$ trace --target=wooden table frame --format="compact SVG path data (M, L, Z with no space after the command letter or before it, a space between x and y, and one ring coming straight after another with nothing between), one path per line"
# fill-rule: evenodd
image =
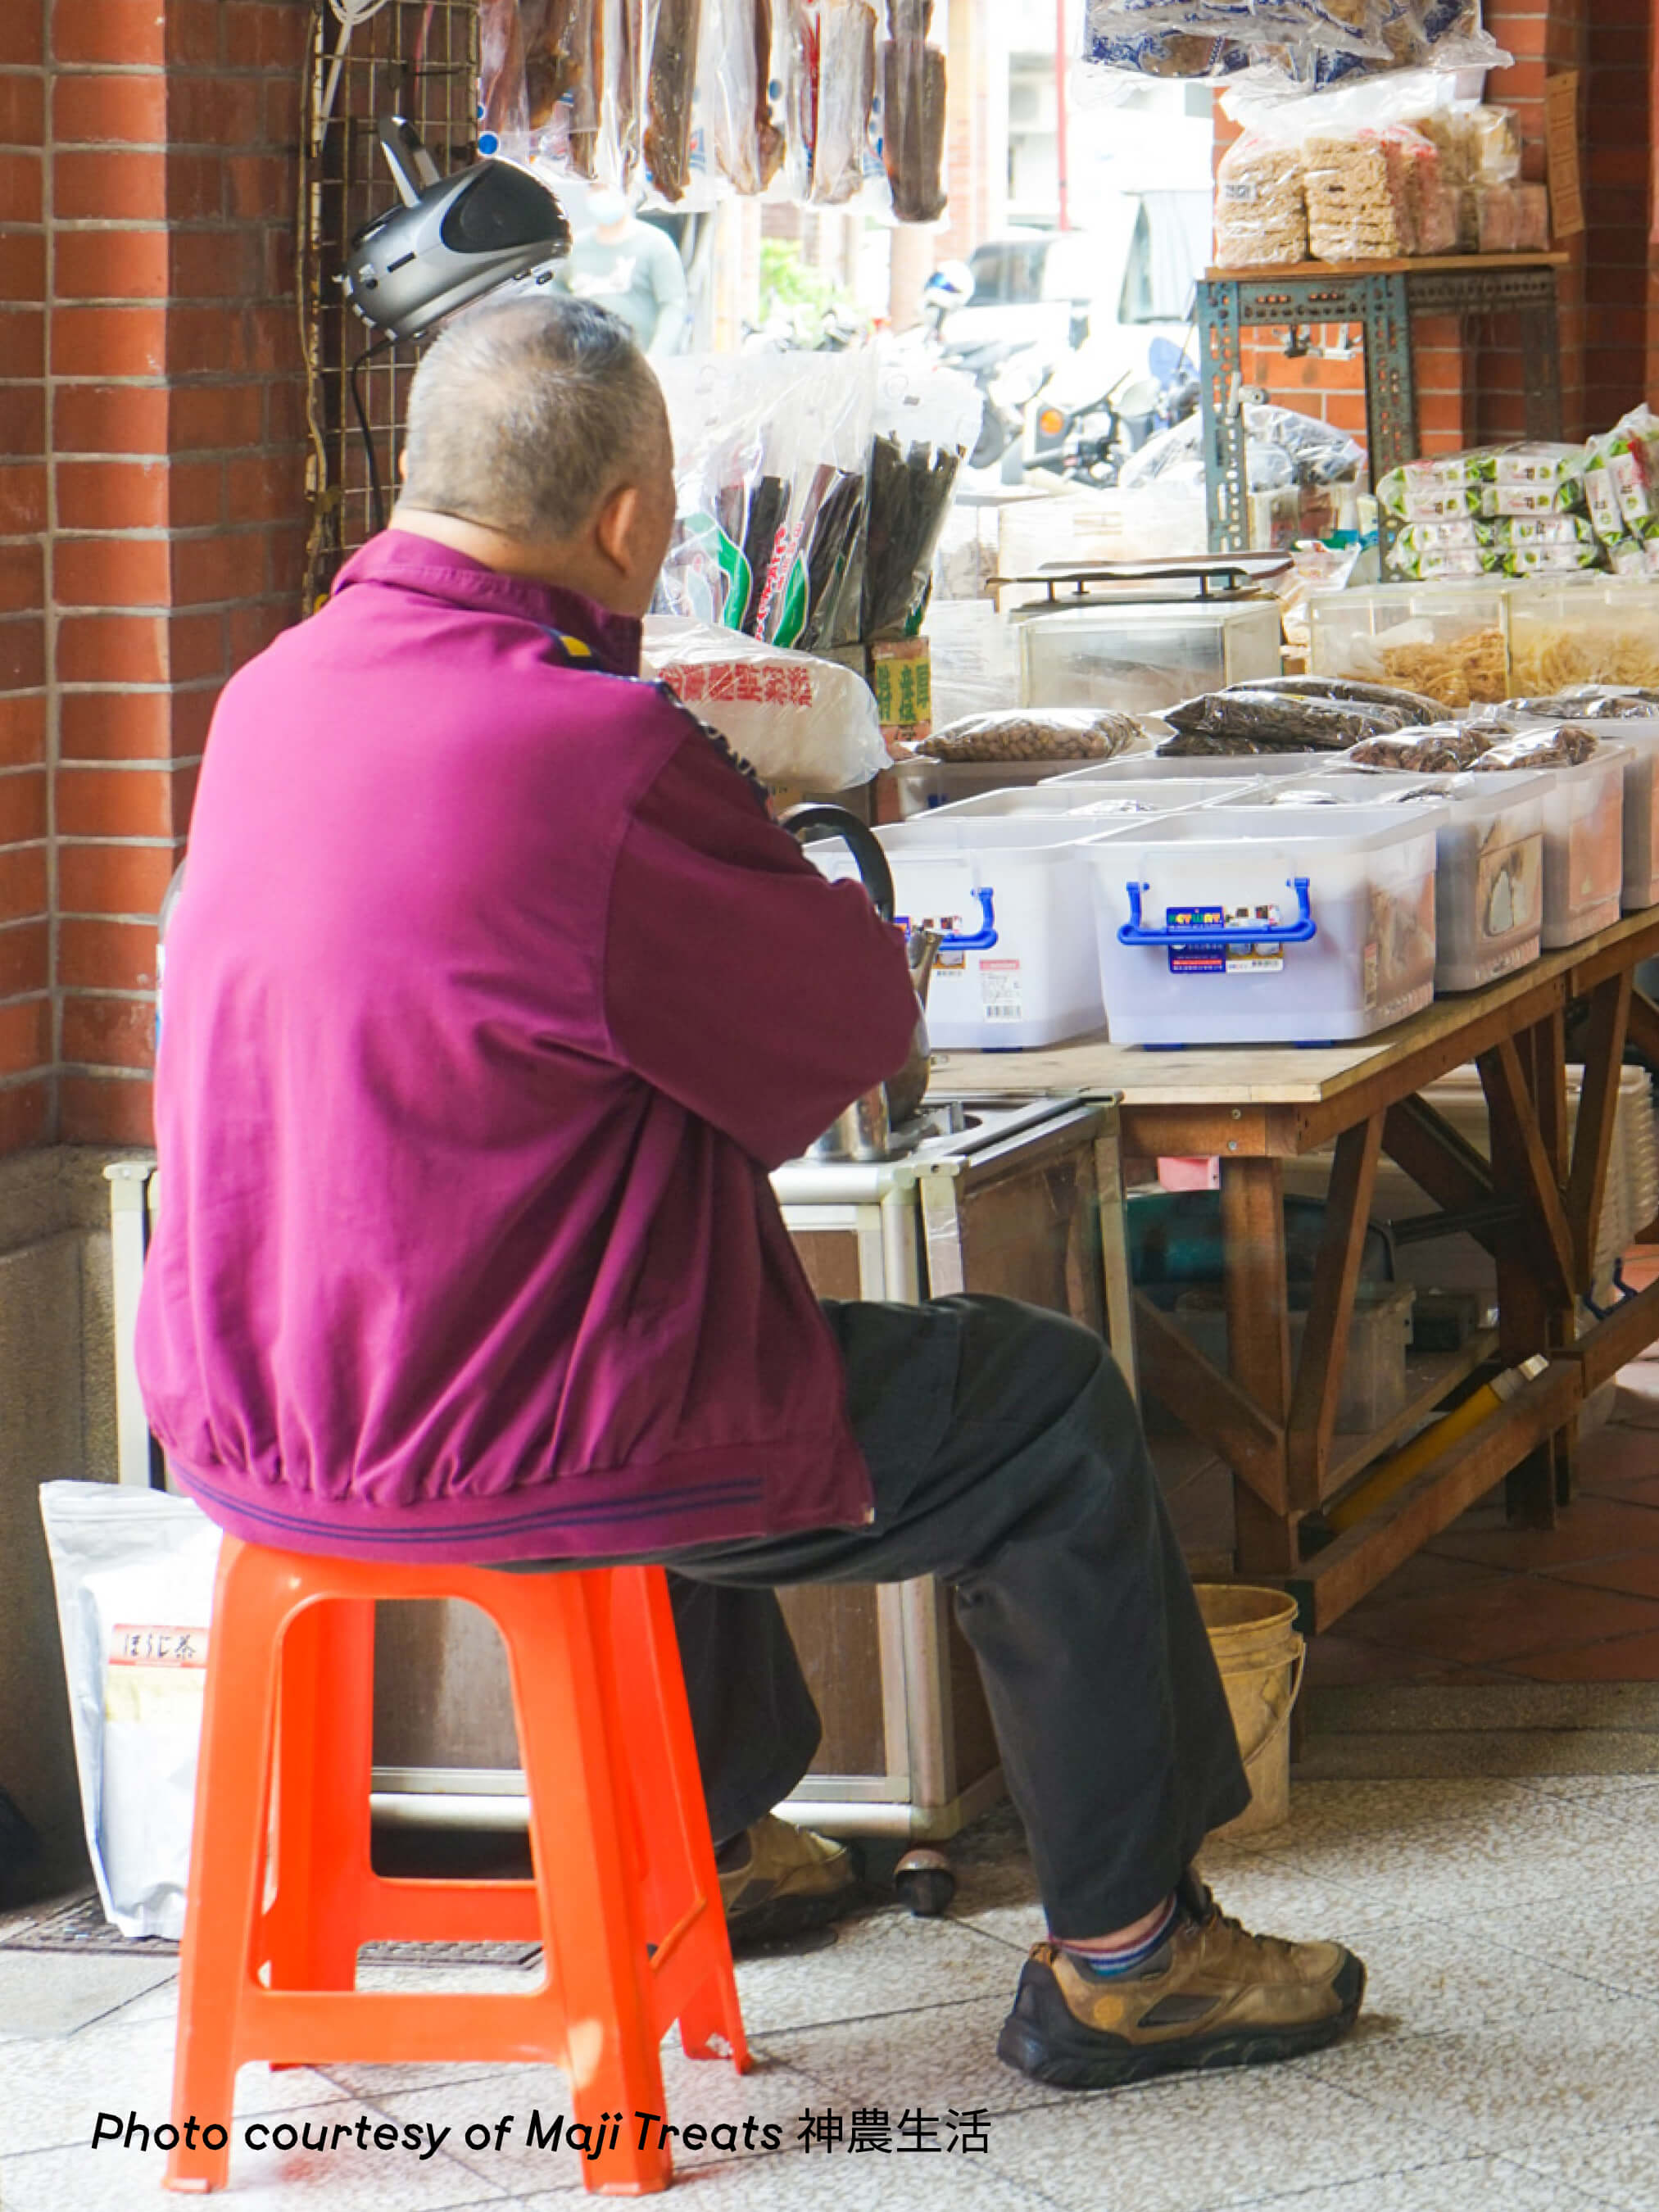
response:
M1596 1245L1626 1037L1659 1059L1659 1010L1632 989L1634 968L1659 953L1659 908L1647 909L1483 991L1440 1000L1422 1014L1359 1045L1307 1050L1230 1046L1159 1054L1095 1040L1020 1054L939 1055L937 1081L953 1090L1121 1093L1124 1152L1132 1156L1196 1155L1219 1158L1230 1372L1213 1366L1168 1315L1136 1294L1136 1344L1140 1382L1234 1470L1237 1571L1294 1589L1308 1628L1324 1628L1504 1478L1512 1521L1547 1527L1572 1493L1577 1412L1586 1397L1659 1335L1659 1285L1632 1296L1579 1334L1579 1302L1593 1291ZM1386 1152L1494 1255L1498 1280L1500 1328L1370 1447L1373 1456L1475 1372L1496 1373L1541 1353L1548 1365L1365 1519L1304 1557L1302 1525L1352 1482L1363 1466L1334 1429L1347 1342L1378 1160ZM1335 1159L1301 1357L1291 1367L1283 1219L1283 1160L1334 1142ZM1418 1095L1460 1065L1478 1066L1493 1131L1490 1164ZM1585 1017L1577 1042L1585 1068L1575 1131L1568 1137L1566 1037L1569 1007Z

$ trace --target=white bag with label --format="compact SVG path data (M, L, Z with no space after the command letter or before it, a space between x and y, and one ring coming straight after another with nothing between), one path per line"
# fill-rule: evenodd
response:
M65 1480L43 1485L40 1498L55 1584L87 1839L99 1893L109 1919L126 1936L179 1937L182 1934L211 1606L222 1533L190 1499L130 1486Z

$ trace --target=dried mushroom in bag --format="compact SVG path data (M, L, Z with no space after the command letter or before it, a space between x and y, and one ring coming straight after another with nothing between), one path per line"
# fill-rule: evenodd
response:
M1472 768L1480 760L1492 743L1489 736L1471 726L1448 723L1387 735L1379 734L1354 747L1346 757L1348 766L1433 774L1454 773Z
M1141 726L1131 716L1109 710L1079 709L1012 709L964 718L918 742L912 750L917 757L954 763L1112 758L1139 741Z
M1473 766L1486 772L1578 766L1592 758L1599 749L1600 741L1593 731L1580 725L1565 724L1556 728L1510 738L1490 748Z

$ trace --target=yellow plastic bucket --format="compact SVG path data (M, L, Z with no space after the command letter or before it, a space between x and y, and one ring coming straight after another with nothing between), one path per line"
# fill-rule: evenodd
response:
M1277 1828L1288 1821L1290 1807L1290 1720L1302 1682L1305 1645L1293 1627L1297 1604L1281 1590L1242 1584L1206 1583L1195 1586L1198 1601L1223 1681L1252 1794L1251 1803L1241 1815L1216 1832L1223 1838L1243 1836Z

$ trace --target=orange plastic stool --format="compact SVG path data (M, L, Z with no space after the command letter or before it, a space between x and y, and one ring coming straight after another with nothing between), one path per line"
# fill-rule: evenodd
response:
M245 2063L554 2062L567 2072L576 2121L664 2110L659 2044L677 2020L686 2054L749 2064L665 1579L659 1567L517 1574L439 1564L410 1568L279 1552L225 1537L212 1621L181 1971L168 2188L201 2191L225 2185L236 2069ZM371 1871L369 1802L375 1600L462 1598L490 1616L505 1643L529 1802L533 1881L499 1882L387 1879ZM379 1941L541 1941L545 1979L528 1995L423 1996L355 1990L358 1946ZM580 2161L586 2185L606 2194L647 2194L669 2185L671 2154L625 2124L612 2150ZM224 2127L219 2149L202 2145L203 2129Z

